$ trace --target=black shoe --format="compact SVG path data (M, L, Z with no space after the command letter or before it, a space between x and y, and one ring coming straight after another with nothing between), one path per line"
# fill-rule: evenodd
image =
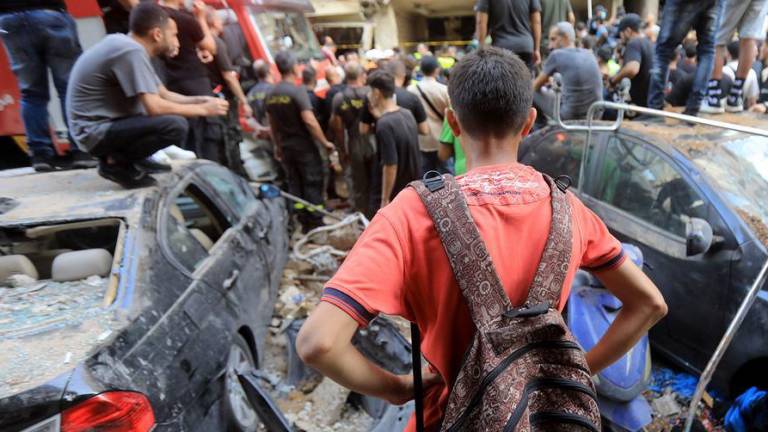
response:
M36 172L49 172L57 170L56 156L32 156L32 166Z
M134 162L133 165L135 168L146 173L159 173L170 172L172 169L171 165L160 163L155 161L150 158L147 158L142 160Z
M648 114L641 114L632 119L634 121L638 121L647 123L651 123L664 124L665 122L665 118L661 116Z
M71 152L67 155L70 163L71 167L75 169L85 169L94 168L99 165L99 161L88 154L82 151L77 150Z
M137 169L131 165L110 165L103 162L99 164L98 174L103 177L119 184L127 189L139 188L152 186L156 184L156 180L148 174Z

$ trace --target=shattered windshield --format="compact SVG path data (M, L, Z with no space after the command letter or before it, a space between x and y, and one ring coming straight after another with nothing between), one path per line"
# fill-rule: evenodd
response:
M307 61L321 55L319 44L305 16L301 12L267 11L261 12L250 9L250 15L256 26L260 35L272 57L282 50L292 51L300 61Z
M696 165L704 171L715 184L728 202L739 214L755 232L763 243L768 246L768 207L764 205L768 200L768 138L756 136L741 136L739 138L709 146L704 150L693 150L689 151L691 158Z

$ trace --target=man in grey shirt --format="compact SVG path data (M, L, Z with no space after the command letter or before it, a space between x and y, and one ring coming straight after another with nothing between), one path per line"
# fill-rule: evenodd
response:
M592 51L575 47L575 32L573 26L567 22L560 22L551 28L549 34L549 48L551 52L544 65L541 73L534 81L534 105L539 112L550 118L553 117L555 98L554 92L543 87L555 73L560 73L562 78L562 98L560 108L560 116L563 120L578 119L584 119L591 104L602 99L602 77L595 56Z
M540 0L478 0L475 6L476 18L476 35L482 47L489 32L492 38L492 45L509 50L518 55L528 66L531 70L542 61L539 48L541 37L541 7Z
M165 147L183 143L187 132L187 122L183 117L225 115L228 106L227 102L217 98L201 96L187 97L168 91L161 83L150 63L150 57L162 54L175 54L178 50L178 44L176 24L161 7L151 2L143 2L132 10L130 17L130 35L117 34L109 35L82 55L77 61L72 70L67 91L67 111L73 138L82 149L99 158L99 174L128 188L149 186L155 183L150 172L167 171L170 167L153 162L146 157Z

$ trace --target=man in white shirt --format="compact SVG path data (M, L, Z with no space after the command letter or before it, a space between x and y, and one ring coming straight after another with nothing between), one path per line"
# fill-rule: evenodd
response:
M429 134L419 137L419 145L422 157L422 169L423 173L434 170L442 172L446 172L444 165L439 159L438 152L440 147L439 138L442 131L445 110L449 107L449 100L447 86L437 81L437 77L440 71L440 67L436 58L430 55L426 55L421 58L420 67L424 79L412 85L407 89L419 98L427 114L427 121L429 128Z

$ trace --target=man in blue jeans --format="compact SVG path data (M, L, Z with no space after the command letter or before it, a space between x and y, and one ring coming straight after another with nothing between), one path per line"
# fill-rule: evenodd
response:
M82 51L73 18L68 14L63 0L5 0L0 3L0 35L10 58L11 66L17 78L21 94L21 112L27 136L27 142L32 152L32 161L34 169L41 172L65 168L83 168L96 167L97 161L78 149L70 137L70 152L64 156L57 155L52 143L47 105L49 100L48 70L50 70L64 112L66 88L72 66Z
M712 70L715 53L715 38L718 25L718 17L722 9L722 0L667 0L662 11L661 29L656 44L648 98L648 107L656 109L664 109L664 90L668 77L668 68L670 62L676 54L676 48L683 40L691 28L695 29L698 41L697 50L698 63L695 73L692 91L689 96L683 113L694 116L698 114L702 100L707 94L707 84Z

